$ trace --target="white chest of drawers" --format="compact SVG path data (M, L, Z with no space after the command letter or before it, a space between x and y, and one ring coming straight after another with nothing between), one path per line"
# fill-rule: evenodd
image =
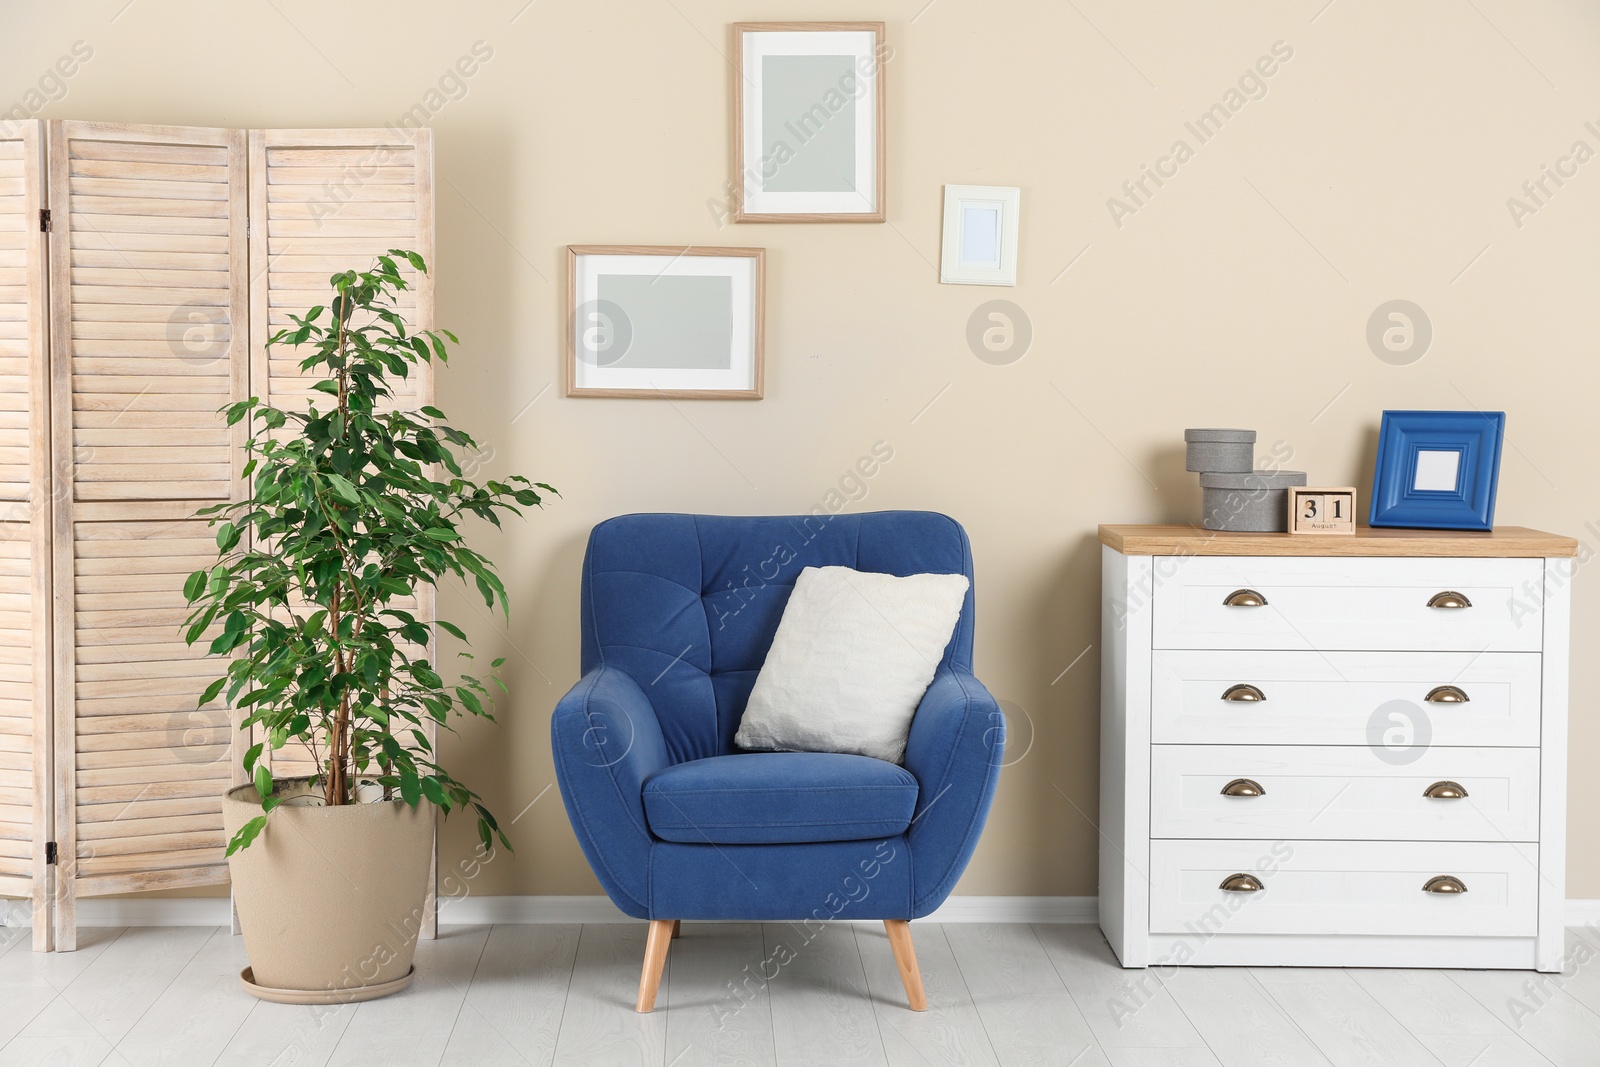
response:
M1564 928L1569 594L1575 540L1516 527L1485 533L1361 530L1354 537L1228 534L1172 526L1104 526L1102 538L1102 684L1099 912L1101 927L1124 966L1233 965L1561 968Z

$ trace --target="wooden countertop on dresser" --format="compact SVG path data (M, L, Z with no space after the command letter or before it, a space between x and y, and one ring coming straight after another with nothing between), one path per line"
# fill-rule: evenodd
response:
M1152 525L1106 524L1099 526L1099 542L1125 555L1202 556L1495 557L1576 557L1579 543L1573 538L1517 526L1497 527L1491 531L1430 530L1358 527L1353 535L1221 532L1183 524Z

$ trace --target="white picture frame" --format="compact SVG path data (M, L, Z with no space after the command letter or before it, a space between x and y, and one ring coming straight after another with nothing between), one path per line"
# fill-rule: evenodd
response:
M884 222L884 65L890 56L882 22L787 22L733 24L734 170L732 185L734 222Z
M698 246L585 246L568 247L568 311L566 328L567 396L672 399L762 399L764 386L764 249Z
M1016 187L945 185L940 278L941 283L1005 286L1016 286L1021 189Z

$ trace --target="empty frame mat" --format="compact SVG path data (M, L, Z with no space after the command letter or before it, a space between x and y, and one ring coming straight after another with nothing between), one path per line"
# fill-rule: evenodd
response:
M59 948L73 948L76 896L226 883L221 797L235 778L233 715L221 700L197 708L197 696L224 665L206 659L207 638L185 646L179 629L187 613L182 591L185 575L216 560L214 535L195 510L226 501L238 490L244 427L227 428L217 409L247 396L246 138L243 131L54 122L50 128L52 417L56 476L54 511L55 657L56 925Z

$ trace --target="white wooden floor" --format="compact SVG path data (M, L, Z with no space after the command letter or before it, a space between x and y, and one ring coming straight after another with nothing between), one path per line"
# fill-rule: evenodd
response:
M446 927L442 939L420 946L417 981L408 992L385 1000L328 1010L258 1003L240 990L236 977L245 961L242 940L213 928L86 929L75 954L34 954L23 935L0 947L0 1064L202 1067L211 1064L289 1067L330 1064L520 1065L881 1064L989 1064L1149 1067L1365 1065L1499 1067L1600 1065L1600 954L1569 933L1570 973L1257 969L1187 969L1163 982L1155 972L1122 971L1094 926L913 924L932 1010L908 1012L882 927L834 925L805 943L805 930L781 924L688 924L673 946L656 1013L639 1017L632 1008L646 928L640 925Z

